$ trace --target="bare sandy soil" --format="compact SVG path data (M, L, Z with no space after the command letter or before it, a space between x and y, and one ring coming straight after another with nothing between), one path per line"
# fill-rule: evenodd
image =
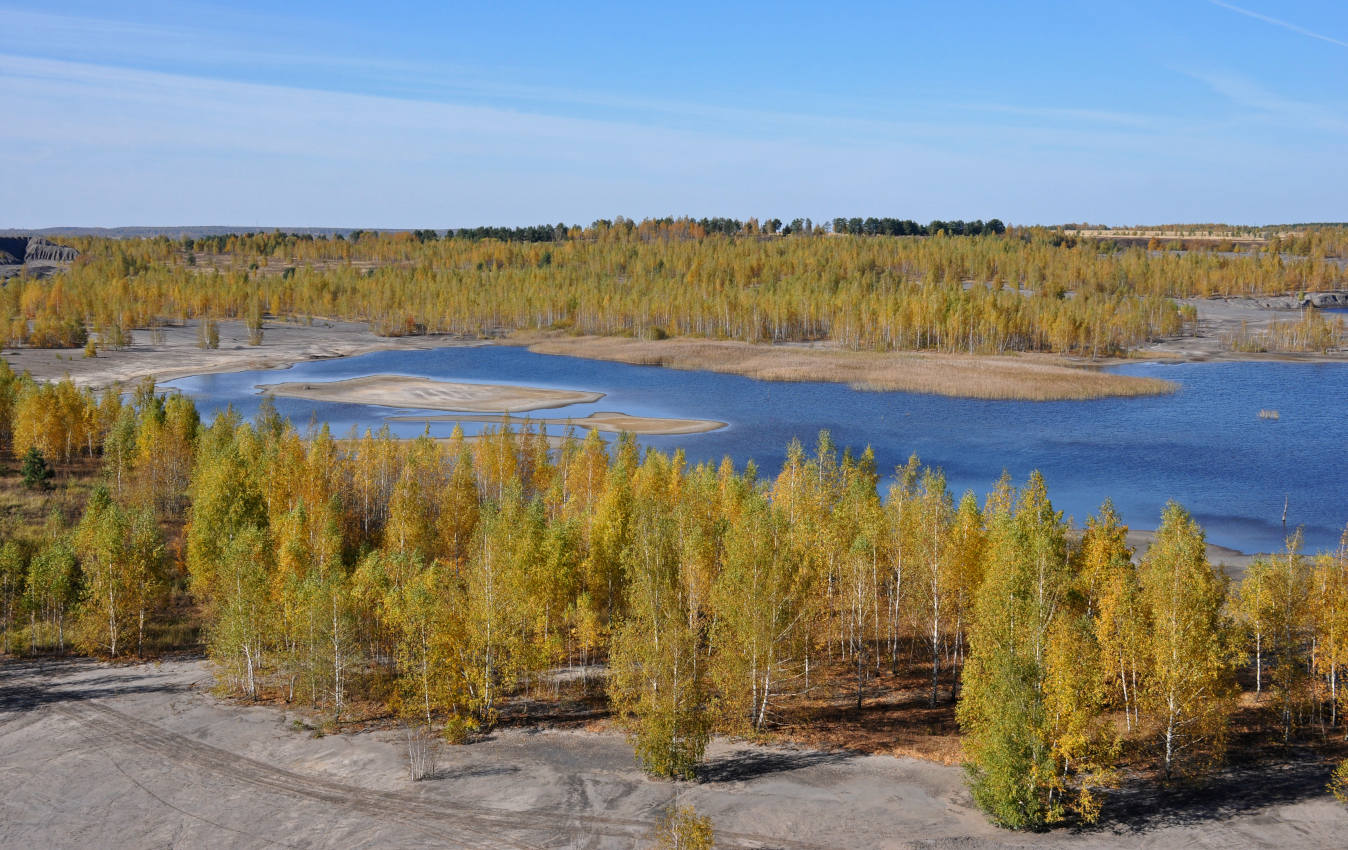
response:
M995 829L973 808L959 769L911 759L714 741L699 782L674 784L644 778L621 735L531 728L504 730L477 744L442 748L435 778L412 784L397 732L312 735L286 710L221 702L210 695L211 671L202 660L114 666L79 660L0 664L0 847L151 847L557 847L622 848L646 846L651 823L674 797L713 818L720 847L957 848L1010 847L1339 847L1348 825L1348 812L1323 792L1323 767L1224 778L1208 792L1118 796L1110 823L1091 831L1020 835Z
M1348 360L1348 352L1327 353L1244 353L1227 350L1222 343L1223 336L1239 333L1243 325L1251 332L1265 331L1274 321L1287 322L1298 320L1302 313L1295 298L1284 296L1280 297L1192 299L1180 299L1179 303L1192 305L1197 309L1198 321L1197 334L1163 340L1138 349L1134 353L1134 357L1153 357L1183 361L1240 360L1327 362Z
M388 407L512 413L562 407L573 404L591 403L602 398L603 393L522 386L448 382L423 378L392 375L375 375L332 382L296 382L259 385L264 394L320 401L354 403Z
M641 435L671 435L701 433L725 428L726 423L712 420L632 416L624 413L599 411L581 418L534 418L527 421L535 424L567 426L572 425L579 428L604 432L629 432ZM500 424L508 421L505 416L475 415L444 415L440 416L388 416L388 421L403 422L476 422ZM521 424L519 419L511 419L516 424Z
M197 348L197 322L161 328L162 340L157 342L153 331L138 328L132 332L133 344L125 350L100 349L96 358L83 358L82 349L48 350L25 348L3 350L3 357L16 372L26 370L39 380L58 380L68 374L78 386L99 389L117 384L129 385L148 375L162 381L198 374L274 368L308 360L347 356L383 350L421 350L456 345L481 344L447 336L389 338L374 335L364 324L315 320L312 326L279 322L266 322L261 346L248 346L248 330L242 321L219 321L220 347L214 351Z

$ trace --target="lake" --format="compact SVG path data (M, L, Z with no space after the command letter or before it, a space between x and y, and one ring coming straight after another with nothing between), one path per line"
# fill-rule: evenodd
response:
M1172 380L1182 387L1173 396L1057 402L988 401L894 392L862 392L841 384L765 382L737 376L646 367L532 353L517 347L482 346L378 353L298 364L287 369L194 376L164 384L193 396L207 421L228 405L251 418L260 401L255 385L285 381L328 381L374 374L400 374L447 380L602 391L608 395L598 402L533 415L581 417L595 411L619 411L635 415L716 419L730 426L706 434L643 437L641 444L666 450L683 448L692 463L732 456L738 468L752 458L764 475L775 475L793 437L812 449L820 429L829 429L839 446L874 447L881 472L891 471L915 451L924 463L943 468L955 492L971 489L982 496L1006 468L1019 484L1036 468L1045 476L1054 505L1081 523L1109 496L1130 526L1154 529L1167 499L1179 500L1204 526L1211 542L1248 552L1276 550L1282 546L1284 498L1289 529L1303 525L1309 550L1335 547L1348 516L1348 363L1131 363L1115 371ZM378 428L387 416L425 411L276 398L277 410L301 428L311 421L327 422L340 437L353 426ZM425 423L388 423L395 435L418 436ZM432 423L432 436L448 436L453 423ZM1258 418L1260 409L1278 410L1277 420ZM485 426L464 424L469 434Z

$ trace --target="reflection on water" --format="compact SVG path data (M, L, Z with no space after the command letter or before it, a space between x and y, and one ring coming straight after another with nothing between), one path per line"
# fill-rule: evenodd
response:
M608 395L597 403L535 413L536 417L583 416L598 410L649 416L707 418L731 423L728 428L705 434L641 438L644 446L685 449L690 461L716 461L729 454L740 467L751 458L765 475L776 474L788 442L795 437L811 448L820 429L828 429L840 446L874 447L881 470L891 470L915 451L924 462L944 469L954 489L985 493L1005 468L1019 483L1036 467L1044 473L1056 506L1081 522L1110 496L1130 525L1154 528L1166 499L1179 500L1205 525L1211 542L1247 551L1269 551L1281 546L1284 497L1288 499L1288 526L1304 525L1309 549L1334 547L1348 516L1348 364L1261 363L1135 364L1117 371L1178 381L1183 387L1173 396L1076 402L1004 402L897 393L858 392L840 384L763 382L741 377L533 354L521 348L493 346L386 352L300 364L290 369L198 376L168 383L194 396L207 420L230 403L246 417L257 410L256 384L280 381L321 381L387 373L443 379L603 391ZM329 422L335 434L382 425L387 415L417 411L277 398L277 409L302 428L309 422ZM394 434L417 436L425 423L390 423ZM452 423L432 423L431 435L448 436ZM1259 419L1260 409L1279 410L1279 419ZM469 434L485 426L464 424Z

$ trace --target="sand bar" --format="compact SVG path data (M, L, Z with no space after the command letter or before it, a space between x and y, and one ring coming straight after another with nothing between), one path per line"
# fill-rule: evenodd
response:
M634 416L619 412L596 412L581 418L536 418L528 420L534 424L567 426L572 425L580 428L605 432L628 432L640 435L671 435L703 433L726 427L726 423L713 420L649 417ZM452 415L387 417L389 422L475 422L501 424L507 420L505 416L475 415L456 416Z
M459 411L512 413L563 407L568 405L595 402L603 397L604 393L507 385L480 384L438 381L425 378L391 375L375 375L332 382L293 382L259 385L264 394L317 401L362 404L402 408L416 408Z

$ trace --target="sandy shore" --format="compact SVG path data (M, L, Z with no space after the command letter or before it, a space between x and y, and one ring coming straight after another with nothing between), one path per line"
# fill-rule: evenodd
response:
M84 358L82 349L3 349L3 357L16 372L29 371L38 380L58 380L68 374L78 386L99 389L117 384L130 385L149 375L161 382L190 375L275 368L304 361L357 355L381 350L425 350L442 347L485 344L448 336L387 338L374 335L365 324L315 320L311 326L267 321L261 346L248 346L248 330L242 321L219 321L220 347L214 351L197 348L197 322L161 328L162 338L145 328L132 331L133 344L125 350L100 350L96 358Z
M860 390L903 391L976 398L1019 400L1064 400L1171 393L1176 386L1166 381L1106 373L1069 358L1038 354L998 355L963 355L923 352L877 352L844 350L831 343L772 345L684 338L657 341L610 337L575 337L556 334L518 334L510 340L534 352L674 368L736 374L769 381L829 381L845 383Z
M605 432L628 432L640 435L671 435L703 433L726 427L726 423L712 420L647 417L634 416L619 412L595 412L585 417L575 418L532 418L527 420L511 419L511 423L518 426L526 422L554 426L573 426L584 429ZM387 416L389 422L466 422L504 424L508 417L484 415L440 415L436 416Z
M484 412L512 413L563 407L574 404L591 403L603 398L603 393L519 386L464 383L440 381L425 378L390 375L374 375L332 382L292 382L258 385L263 394L318 401L364 404L389 407Z
M1170 793L1145 789L1108 795L1103 826L1026 835L995 829L974 807L960 769L908 758L714 740L697 783L648 780L635 766L630 745L620 733L536 728L502 729L477 744L442 748L435 777L415 784L407 778L402 740L395 730L316 735L300 723L311 718L282 708L225 703L211 696L212 670L203 660L111 666L84 661L0 662L0 847L150 847L583 847L599 849L649 847L649 831L659 813L674 799L713 819L718 848L995 848L1342 847L1348 812L1324 791L1328 766L1303 760L1283 767L1224 772L1203 790Z
M1238 581L1250 564L1259 558L1268 556L1261 554L1246 553L1209 543L1206 546L1208 559L1211 564L1225 567L1227 573L1233 580ZM1156 534L1155 530L1135 529L1130 528L1127 535L1127 543L1134 548L1136 558L1140 559L1155 540Z

